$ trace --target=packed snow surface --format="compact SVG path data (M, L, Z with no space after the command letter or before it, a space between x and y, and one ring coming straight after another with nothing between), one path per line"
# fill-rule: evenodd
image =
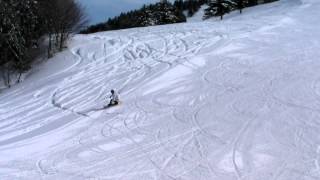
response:
M66 51L38 67L24 82L0 93L0 180L110 180L148 180L153 179L169 180L173 179L188 180L320 180L320 27L319 23L320 11L320 2L316 0L284 0L279 2L246 9L241 16L236 11L225 17L224 21L215 20L109 32L75 36ZM108 109L101 108L107 103L108 92L111 88L117 89L121 96L121 105Z

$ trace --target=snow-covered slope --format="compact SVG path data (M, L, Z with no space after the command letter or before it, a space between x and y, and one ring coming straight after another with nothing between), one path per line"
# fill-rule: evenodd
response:
M318 0L284 0L279 2L245 10L243 15L232 14L223 21L211 21L134 29L94 34L86 36L77 35L70 43L70 49L62 53L42 66L23 83L0 94L0 180L66 179L75 180L90 179L101 180L114 179L118 180L166 179L251 180L303 180L320 179L320 50L320 27L318 23L320 4ZM122 102L120 106L105 110L101 109L111 88L115 88L120 91Z

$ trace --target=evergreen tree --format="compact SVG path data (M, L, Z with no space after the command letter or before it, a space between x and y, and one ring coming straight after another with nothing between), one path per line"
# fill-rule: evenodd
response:
M173 5L171 3L167 2L162 2L164 3L157 3L154 8L154 12L153 12L155 19L157 25L166 24L177 23L181 22L185 22L186 20L185 16L183 15L181 11L175 9Z
M248 0L248 2L247 6L249 7L258 5L258 0Z
M220 16L221 20L222 20L224 15L232 10L234 6L234 2L230 0L214 0L208 3L209 6L205 11L204 19L207 19L214 16Z
M235 0L236 8L239 9L241 15L243 9L248 5L248 0Z
M174 6L177 10L182 11L184 10L184 1L182 0L177 0L174 2Z

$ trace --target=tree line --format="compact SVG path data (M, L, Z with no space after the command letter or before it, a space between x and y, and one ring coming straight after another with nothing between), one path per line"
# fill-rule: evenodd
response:
M0 77L8 88L14 83L20 82L22 74L29 70L34 60L41 55L45 55L49 58L53 56L56 52L62 51L68 38L72 32L78 31L86 22L86 19L82 7L74 0L0 0Z
M261 1L255 0L212 0L207 2L209 7L205 9L205 13L203 19L207 19L212 17L219 16L222 21L224 15L234 10L239 10L241 14L244 8L254 6L259 4L259 2L262 3L268 3L273 2L278 0L259 0Z
M113 18L110 18L105 22L90 26L86 29L80 32L84 34L99 32L102 31L124 29L136 27L143 27L147 26L168 24L186 22L186 16L192 16L201 6L201 5L205 4L207 0L177 0L173 3L168 1L164 1L148 5L144 5L142 8L124 13L121 13L120 15Z
M86 34L104 31L123 29L138 27L176 23L185 22L187 17L191 17L199 10L202 5L207 4L208 8L205 9L205 13L203 19L207 19L211 17L219 16L222 20L224 15L234 10L239 10L242 14L242 10L247 7L254 6L258 4L258 2L266 3L276 1L276 0L212 0L176 0L172 3L166 0L161 0L163 1L153 4L149 5L145 5L141 8L137 10L130 11L125 13L121 13L120 15L113 18L109 18L106 22L100 23L90 26L80 33Z

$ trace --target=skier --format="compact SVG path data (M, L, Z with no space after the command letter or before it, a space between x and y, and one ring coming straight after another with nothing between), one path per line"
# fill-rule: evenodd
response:
M119 103L119 94L112 89L111 92L110 101L108 105L109 107L112 106L120 104Z

